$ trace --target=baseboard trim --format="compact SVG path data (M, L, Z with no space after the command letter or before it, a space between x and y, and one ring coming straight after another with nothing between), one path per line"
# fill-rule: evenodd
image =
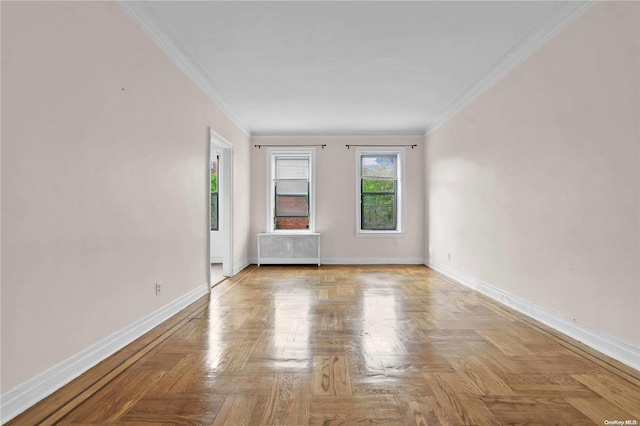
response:
M233 270L233 275L235 275L237 274L248 266L252 263L249 258L247 258L242 261L234 265Z
M386 257L323 257L321 260L322 264L351 265L376 264L379 265L387 264L392 265L408 265L419 264L421 265L425 263L425 259L417 257L398 257L394 258Z
M368 264L387 265L385 264L394 265L399 265L403 264L412 265L424 265L426 262L424 258L412 257L407 258L365 257L321 257L321 264L332 265L359 265ZM258 264L258 258L254 257L250 257L250 263L254 264ZM310 262L313 264L316 262Z
M162 323L209 292L209 284L205 283L186 294L115 333L83 350L43 372L20 384L0 395L0 401L1 423L4 424L85 372L100 362Z
M560 332L628 366L640 371L640 347L633 346L599 330L590 327L533 302L495 287L447 266L442 265L432 261L426 261L426 265L450 278L495 300Z

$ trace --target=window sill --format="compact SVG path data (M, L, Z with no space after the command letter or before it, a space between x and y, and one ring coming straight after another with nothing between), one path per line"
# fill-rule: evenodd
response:
M320 233L314 231L308 230L272 230L274 231L270 231L258 234L259 235L313 235L320 235Z
M406 237L406 233L402 231L357 231L355 236L358 238L402 238Z

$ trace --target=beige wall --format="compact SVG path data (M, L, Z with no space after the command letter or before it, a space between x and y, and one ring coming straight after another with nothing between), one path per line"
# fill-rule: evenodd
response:
M113 2L2 2L2 388L4 392L207 282L207 159L209 126L235 144L235 264L247 258L249 171L248 137L227 118L138 26ZM162 281L163 293L155 297L154 282Z
M452 268L513 294L520 296L636 346L640 344L640 228L639 77L640 5L636 3L608 2L596 5L563 30L492 87L428 137L426 157L428 209L426 222L429 230L427 256L432 261Z
M412 138L348 138L344 139L330 138L290 139L290 138L253 139L252 144L288 144L292 145L327 144L325 149L317 148L316 155L317 172L316 181L317 200L316 217L316 231L322 233L322 258L327 262L340 262L344 259L357 259L356 262L396 261L400 262L412 260L419 264L424 257L424 230L423 211L424 195L423 140ZM347 149L344 144L391 145L416 143L420 145L417 149L406 148L406 235L401 238L356 238L356 148ZM257 258L257 247L256 234L266 231L267 219L267 149L252 148L251 155L252 172L251 179L251 238L250 245L252 258Z
M250 233L250 212L253 208L253 203L250 196L252 171L251 158L249 139L243 134L241 137L242 143L235 143L233 164L234 170L234 199L233 222L234 233L233 250L233 264L236 270L249 263L250 246L253 242Z

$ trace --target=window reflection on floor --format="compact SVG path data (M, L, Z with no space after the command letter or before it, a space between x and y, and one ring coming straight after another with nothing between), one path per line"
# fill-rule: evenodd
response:
M399 349L401 354L405 351L398 335L398 326L396 308L396 297L392 289L373 289L367 290L363 293L363 321L366 340L375 347L375 351L380 355L398 353Z
M209 346L206 358L208 368L212 370L216 370L219 368L225 352L227 348L227 344L228 340L224 338L224 327L222 307L221 306L219 297L211 297L209 304L209 312L208 317L209 321L208 328L208 342Z
M276 357L282 359L285 363L292 359L307 359L309 355L310 304L311 300L310 290L306 288L302 288L293 291L289 288L285 291L277 291L273 297L273 301L275 308L274 313L273 336L273 348L276 353Z

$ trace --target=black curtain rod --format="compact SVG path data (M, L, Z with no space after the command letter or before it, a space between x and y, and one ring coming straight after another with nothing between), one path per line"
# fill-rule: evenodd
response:
M253 146L259 149L263 147L320 147L323 149L327 146L326 144L306 145L297 145L275 144L257 144ZM394 146L403 147L411 147L411 149L417 148L418 144L394 145L381 145L355 144L346 144L347 149L353 146L356 147L390 147L388 146L396 147Z
M321 147L323 150L326 146L326 144L308 145L281 145L275 144L277 145L272 144L266 145L257 144L253 146L259 149L262 147Z
M370 147L374 148L378 147L383 148L391 146L394 147L398 146L399 147L411 147L411 149L413 149L419 145L416 144L408 145L374 145L354 144L346 144L347 149L349 149L353 146L358 147Z

